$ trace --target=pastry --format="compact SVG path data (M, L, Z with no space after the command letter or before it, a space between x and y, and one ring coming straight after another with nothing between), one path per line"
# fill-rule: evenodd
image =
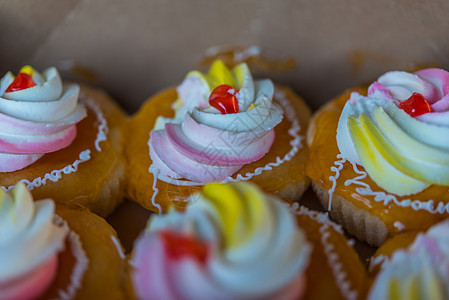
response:
M310 147L310 154L306 169L316 191L324 207L328 208L332 217L344 226L349 232L373 245L380 246L387 237L409 230L422 230L449 216L449 196L447 192L449 184L449 73L441 69L424 69L413 73L398 71L389 72L381 76L367 88L350 89L320 109L314 117L308 132L308 143Z
M302 139L305 134L310 112L303 100L286 87L275 85L269 79L254 80L247 65L243 63L230 69L217 59L212 65L207 75L197 71L189 72L185 79L176 89L168 89L149 99L131 121L125 151L128 163L127 197L156 212L166 212L169 206L184 208L183 198L200 189L203 184L214 181L227 182L248 180L261 186L265 192L293 200L297 200L309 184L304 169L307 151L303 144Z
M371 267L375 270L373 273L373 282L367 299L448 299L449 293L449 288L447 284L449 280L449 273L448 269L449 263L449 219L433 226L426 233L413 233L417 237L413 240L405 241L413 235L409 234L407 238L403 236L397 235L390 239L381 247L377 251L372 261Z
M183 213L173 209L164 215L153 215L144 231L135 242L130 262L131 296L140 299L363 299L366 280L366 272L342 232L340 227L330 221L325 214L310 211L296 203L292 205L264 193L253 184L244 182L223 184L217 183L206 184L201 194L192 194L187 201L191 203Z
M122 199L123 195L124 159L122 153L122 131L126 118L121 110L106 93L96 89L71 83L63 83L56 68L52 67L40 73L27 65L15 76L9 71L0 81L0 117L3 125L0 129L0 186L6 192L17 182L23 182L32 193L35 199L51 198L58 203L65 203L70 199L74 203L88 208L95 212L104 216L111 212Z
M123 283L125 271L125 261L121 247L114 230L100 217L83 208L72 209L62 205L55 205L53 201L48 199L35 201L23 183L19 183L8 194L0 190L0 259L1 263L0 274L0 299L97 299L101 298L110 299L123 299L125 295Z

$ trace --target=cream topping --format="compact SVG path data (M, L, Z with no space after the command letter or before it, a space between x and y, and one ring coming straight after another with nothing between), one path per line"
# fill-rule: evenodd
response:
M287 133L293 138L290 142L291 148L283 157L276 157L275 161L267 163L265 166L256 168L255 170L245 173L244 175L238 174L235 178L230 176L223 180L222 183L230 182L251 180L254 177L279 166L286 162L291 160L302 147L302 137L299 133L301 128L298 121L295 111L282 91L276 91L275 94L277 100L286 114L286 117L292 124ZM174 179L160 173L160 170L153 165L151 165L148 172L152 173L154 178L153 183L153 195L151 201L154 206L159 209L158 210L161 214L161 206L155 201L159 190L157 187L157 181L158 179L171 184L183 186L197 186L203 184L200 182L189 181L180 179Z
M283 111L278 105L272 102L274 90L274 84L269 80L262 80L254 81L246 64L242 64L230 71L219 61L214 63L208 75L203 74L196 71L189 73L185 80L178 88L179 100L175 106L176 110L176 115L174 119L159 118L149 140L150 153L153 163L153 167L159 169L162 175L175 179L183 178L202 183L219 180L223 180L237 171L244 165L260 159L268 151L274 139L274 128L282 119ZM239 113L222 114L215 108L209 105L208 98L215 86L228 84L238 90L230 89L230 93L234 93L238 101Z
M87 149L80 152L78 159L61 169L53 170L51 172L43 174L43 175L30 180L26 179L21 179L20 182L25 183L29 191L44 185L49 181L56 182L62 178L64 174L66 175L74 173L77 171L80 164L89 161L91 158L91 149ZM89 99L82 99L82 102L90 109L94 112L98 121L98 129L96 138L94 144L96 151L101 152L102 150L100 144L107 139L107 136L109 129L107 122L100 108L92 99L88 98ZM8 187L4 186L0 186L1 189L6 192L12 189L14 187L13 185Z
M235 183L227 185L217 184L206 185L204 193L190 196L192 204L184 213L172 211L162 216L153 216L150 220L147 230L136 246L136 253L133 257L133 265L137 269L134 282L141 298L145 298L149 286L158 286L156 293L163 297L181 295L186 299L267 299L278 296L282 299L292 299L298 296L296 289L308 264L311 247L306 241L304 234L296 225L296 221L285 206L270 196L264 195L252 186L244 183ZM208 257L204 265L192 257L186 257L176 260L168 256L160 237L160 233L168 230L189 236L207 245ZM143 255L151 247L158 255ZM139 269L141 265L151 265L150 269L143 270ZM152 278L146 287L142 278ZM151 263L142 261L150 258Z
M34 202L31 195L23 184L18 184L10 193L0 192L0 266L0 281L7 281L21 276L32 270L49 259L50 257L64 248L64 241L68 232L68 228L56 226L53 222L54 212L54 202L50 200L42 200Z
M43 78L43 82L33 87L13 92L5 92L7 88L14 80L14 76L9 72L1 79L0 100L0 112L7 115L20 119L29 121L51 123L65 118L74 113L77 113L85 116L85 111L82 110L82 105L78 103L79 86L75 84L68 84L64 85L56 68L52 67L47 69L40 76L36 71L35 74Z
M5 125L0 129L0 172L10 172L21 169L33 163L45 153L53 152L66 147L71 144L76 135L76 123L86 117L86 111L84 106L78 102L79 86L75 84L63 84L56 68L52 67L44 71L42 75L28 67L32 73L32 78L35 86L16 91L7 92L8 87L14 82L15 78L10 71L0 81L0 122Z
M449 73L439 69L427 69L412 74L404 72L390 72L380 77L378 81L372 84L369 89L369 95L365 97L357 93L352 93L341 114L337 131L337 143L343 158L349 161L363 166L372 179L381 187L391 193L402 196L418 193L432 184L449 186L449 126L445 125L449 116L444 110L448 97ZM424 95L436 112L427 113L414 118L398 107L398 103L407 99L415 92Z
M421 299L447 299L449 296L449 288L447 284L449 280L449 222L445 221L432 227L427 233L418 235L414 242L406 249L397 250L390 259L383 262L380 272L377 276L369 294L368 299L410 299L411 296Z

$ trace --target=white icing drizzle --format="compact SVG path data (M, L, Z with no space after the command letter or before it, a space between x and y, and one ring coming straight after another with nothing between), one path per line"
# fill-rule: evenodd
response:
M377 257L371 258L369 266L369 271L371 272L379 265L384 263L385 262L389 261L389 260L388 256L384 255L378 255Z
M109 131L109 129L107 125L107 122L99 106L92 99L88 98L84 99L82 99L81 102L89 107L95 114L99 123L97 136L95 142L95 147L98 152L101 152L102 150L100 146L100 142L108 140L107 139L107 135Z
M54 170L41 176L36 178L31 181L25 178L19 181L26 184L29 191L31 191L41 186L46 184L48 180L55 182L59 181L65 173L67 175L76 172L78 169L78 165L91 159L91 152L90 148L80 152L79 159L77 159L72 163L59 170ZM98 152L101 152L100 142L107 140L107 134L109 130L106 121L100 108L91 98L87 98L85 99L80 99L81 102L87 106L94 112L99 123L98 127L98 131L95 142L95 147ZM10 187L0 186L3 191L7 192L12 189L14 185L8 186Z
M302 142L303 138L299 133L301 128L296 116L295 110L291 105L283 92L277 90L275 93L275 98L283 108L285 114L287 118L292 124L287 133L294 139L290 141L291 148L289 152L285 154L284 158L276 157L276 162L271 162L262 167L258 167L252 172L247 172L245 175L237 174L236 179L230 176L221 182L223 183L241 181L245 181L249 180L253 177L261 174L262 172L271 170L286 162L291 160L302 147ZM161 213L161 209L160 205L154 202L159 190L156 186L158 179L173 185L186 186L198 186L203 185L203 183L185 180L174 179L164 175L160 174L159 170L152 165L149 168L149 172L153 174L153 190L154 192L151 199L151 203L158 208L159 213Z
M303 138L300 134L299 136L300 127L299 123L297 119L295 111L286 98L284 93L280 91L276 91L275 96L276 98L283 108L287 118L292 124L292 125L288 131L288 134L294 138L290 142L291 148L289 152L281 159L280 157L276 157L276 161L267 164L263 167L256 168L253 172L249 172L244 175L238 174L235 179L230 176L222 182L232 182L249 180L253 177L259 175L264 171L272 170L274 166L275 168L287 161L290 161L302 147L301 143Z
M332 188L328 191L329 195L328 206L328 211L330 211L332 206L333 194L335 191L337 183L337 180L340 175L340 170L342 170L344 162L347 160L343 158L341 154L337 154L337 159L341 159L333 163L338 167L332 166L330 170L336 173L334 176L330 176L329 179L332 183Z
M394 225L394 227L398 229L400 231L404 230L405 229L405 225L401 222L399 221L395 221L393 225Z
M286 203L286 204L294 214L299 215L303 215L307 216L311 219L316 221L321 224L325 224L331 227L337 232L343 234L344 234L344 232L341 225L338 224L332 221L329 217L327 212L325 213L320 212L308 209L307 207L301 205L297 202L293 202L292 204L288 203Z
M359 170L357 164L349 161L351 164L355 173L359 174L359 176L346 180L344 184L346 186L353 184L359 186L355 189L358 194L365 196L374 196L374 200L377 202L381 202L386 206L392 202L401 207L411 207L414 211L424 210L433 214L449 214L449 203L439 202L437 206L434 205L435 201L433 200L424 201L420 200L414 200L408 199L398 200L395 195L386 193L381 191L373 191L370 185L362 181L364 179L369 175L363 170ZM343 164L347 161L339 153L336 158L341 160L333 162L339 168L331 167L331 171L335 172L335 176L330 176L329 179L334 183L332 187L328 192L330 201L334 192L335 192L336 182L340 175L340 171L343 167Z
M125 259L126 257L126 255L124 253L121 245L117 238L115 236L111 235L111 239L114 245L116 246L118 254L121 259Z
M68 300L74 298L78 289L81 287L82 281L84 274L87 269L89 264L89 260L82 246L79 235L77 234L69 228L66 221L59 216L55 214L54 221L56 225L61 226L68 227L69 231L68 238L70 242L72 254L74 255L76 262L73 268L72 273L70 277L70 282L68 286L64 289L58 290L58 299Z
M32 181L25 179L19 181L26 184L28 190L31 191L41 186L46 184L48 180L55 182L62 178L62 174L70 174L76 172L78 169L78 165L83 162L87 161L91 158L90 155L90 149L83 151L79 154L79 159L75 160L74 163L70 164L59 170L54 170L50 173L46 173L43 178L39 176ZM6 192L12 189L15 185L12 185L8 187L1 186L2 190Z
M327 241L330 236L330 232L327 231L329 227L326 223L320 228L321 238L321 242L323 246L326 256L328 260L328 263L332 270L338 286L343 296L347 299L353 300L357 299L357 291L352 291L350 287L351 283L347 279L347 274L343 270L343 266L341 262L339 262L339 258L338 253L334 252L335 246L331 243Z
M319 230L321 237L321 242L325 253L328 260L328 264L331 268L338 287L344 298L351 300L356 300L358 295L357 291L351 290L351 282L349 281L348 274L343 269L343 264L339 260L340 258L337 252L335 252L335 246L329 241L330 233L328 230L331 228L338 233L343 234L343 231L341 226L333 222L329 219L328 214L310 210L308 208L301 206L296 202L292 204L286 204L290 207L291 211L297 215L304 215L317 222L322 225Z
M157 179L159 174L159 170L157 169L155 169L153 174L154 180L153 178L153 183L152 187L154 192L152 197L151 200L152 205L158 209L158 214L162 214L162 209L160 205L161 204L156 203L155 200L156 197L159 191L159 190L157 187ZM150 165L150 169L151 171L151 167Z

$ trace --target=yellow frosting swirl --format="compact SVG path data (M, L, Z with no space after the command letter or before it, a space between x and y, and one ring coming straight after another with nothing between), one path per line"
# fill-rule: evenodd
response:
M23 183L18 183L9 194L0 189L0 282L21 276L32 270L43 263L53 255L64 248L64 241L68 231L68 227L61 227L54 224L54 213L55 205L53 201L48 199L37 201L33 201L31 194L26 188Z
M449 128L425 123L415 119L402 110L392 101L388 99L384 99L382 94L375 93L367 97L357 94L352 94L350 99L345 106L341 115L337 132L337 140L339 148L344 158L363 166L373 180L381 187L391 193L402 196L418 193L433 184L449 186L449 147L444 137L449 134Z
M368 295L368 300L381 299L391 300L410 299L426 299L439 300L448 299L449 295L449 287L447 283L449 279L449 236L448 232L449 228L449 221L445 221L434 226L425 233L418 235L414 242L406 249L400 249L393 253L392 257L384 262L372 286Z
M208 245L208 258L204 266L196 262L194 258L175 261L165 256L154 258L149 272L156 277L162 268L169 278L189 278L190 286L183 286L179 280L159 282L159 289L169 293L187 295L185 299L219 299L240 299L296 299L301 292L300 284L309 261L311 246L306 240L303 232L297 225L294 217L285 205L271 196L265 194L255 186L248 183L239 182L227 184L210 183L204 186L202 193L189 196L190 205L185 212L181 213L174 210L165 215L151 217L146 235L157 237L159 232L170 231L189 236ZM136 247L139 253L146 253L143 244Z

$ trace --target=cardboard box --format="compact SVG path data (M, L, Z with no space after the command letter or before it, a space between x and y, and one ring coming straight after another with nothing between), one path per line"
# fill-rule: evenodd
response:
M117 99L128 112L135 112L146 98L163 88L179 83L188 71L197 67L208 51L217 47L243 47L258 46L262 57L271 62L296 61L294 68L282 71L259 68L259 75L271 77L278 82L290 85L315 108L348 87L371 81L385 71L395 69L411 69L422 66L436 65L449 69L449 42L447 38L449 2L443 0L425 1L414 0L344 1L319 0L315 1L233 0L226 1L206 0L175 1L171 0L131 0L127 1L107 0L5 0L0 3L1 53L0 74L10 70L16 71L24 64L32 64L40 70L53 64L61 69L64 78L81 79L103 87Z
M0 59L0 73L17 72L22 65L30 64L40 70L53 65L59 68L64 78L84 81L104 88L130 113L134 113L147 98L160 90L180 82L188 71L200 67L207 57L221 51L237 50L239 55L251 54L260 61L254 65L256 74L293 87L315 109L347 88L369 82L388 70L410 69L433 66L449 69L449 24L447 20L449 2L442 0L427 1L411 0L342 1L320 0L311 1L301 0L250 0L240 1L196 0L184 1L162 0L64 0L2 0L0 4L0 43L2 47ZM124 228L121 217L139 214L138 224L132 228L133 236L125 237L124 244L129 250L135 237L150 213L130 203L108 220L119 229ZM359 252L364 259L370 256L374 249L358 242ZM305 196L309 200L314 197L310 191Z

